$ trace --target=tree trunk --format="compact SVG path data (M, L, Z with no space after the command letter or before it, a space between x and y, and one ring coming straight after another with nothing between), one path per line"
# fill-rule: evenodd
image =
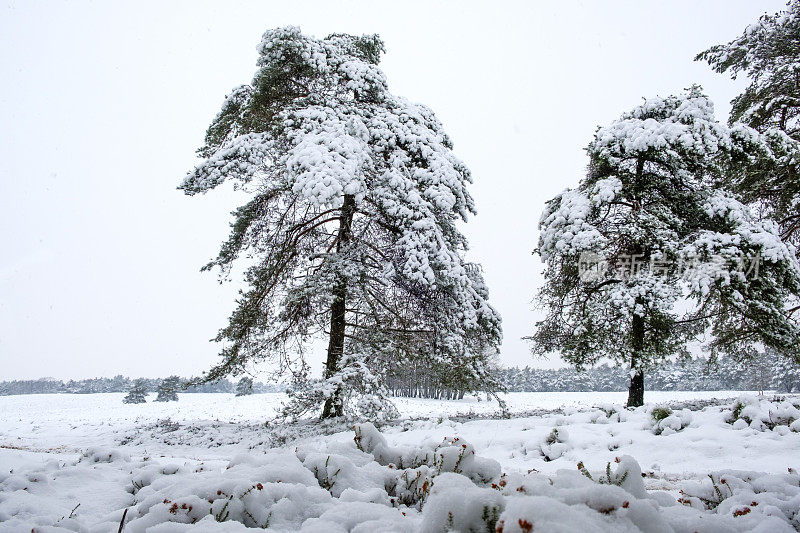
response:
M346 312L347 284L344 275L340 273L338 282L334 290L334 300L331 306L331 316L329 342L324 377L329 378L339 370L339 365L344 349L346 322L345 318ZM349 242L351 237L353 216L355 208L355 200L353 195L345 195L340 215L340 224L338 232L336 249L338 254ZM343 416L343 404L342 391L340 387L326 401L323 408L322 419Z
M627 404L628 407L635 407L642 406L644 402L644 375L643 370L637 369L630 379L629 394Z
M632 346L631 369L632 374L630 379L629 394L627 404L628 407L635 407L642 406L644 402L644 375L640 359L641 354L644 344L644 318L634 314L632 325Z

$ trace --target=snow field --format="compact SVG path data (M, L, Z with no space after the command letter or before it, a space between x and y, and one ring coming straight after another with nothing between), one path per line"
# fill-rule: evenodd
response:
M549 407L533 416L460 420L447 412L490 410L488 402L439 402L407 400L405 416L442 406L427 419L403 420L377 429L370 424L330 426L265 424L257 413L281 402L274 396L181 395L180 402L126 406L120 395L0 397L0 531L116 531L125 512L125 532L244 531L257 526L279 531L646 531L791 531L800 526L800 479L794 463L800 445L798 397L772 401L751 396L708 402L659 403L628 411L607 395L553 393L549 395L527 394L526 411ZM516 409L523 407L525 396L518 395Z

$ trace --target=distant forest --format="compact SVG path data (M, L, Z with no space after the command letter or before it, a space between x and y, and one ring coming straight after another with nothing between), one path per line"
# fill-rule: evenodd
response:
M130 378L119 375L112 378L94 378L64 381L47 378L32 380L17 380L0 382L0 395L39 394L65 393L78 394L128 392L136 378ZM194 385L178 391L182 393L236 393L236 384L226 379L222 379L217 382ZM282 384L264 383L254 382L252 390L256 393L283 392L287 386ZM145 378L148 392L155 392L163 378Z
M678 390L697 391L720 390L772 390L783 393L800 392L800 367L785 358L760 355L747 362L738 362L728 357L714 362L701 358L690 359L681 363L674 363L651 369L646 375L645 384L647 390L673 391ZM587 391L627 391L630 379L627 369L602 365L579 372L572 368L557 369L519 368L509 368L501 370L503 383L509 391L529 392L568 391L582 392Z
M800 392L800 366L793 365L785 358L763 356L742 364L727 357L714 363L700 357L654 369L646 376L646 387L650 390L774 390L780 392ZM510 367L498 369L500 380L508 392L560 392L627 391L629 377L624 368L603 365L581 371L572 368L550 369ZM126 392L130 389L133 379L119 375L112 378L96 378L64 381L45 378L33 380L0 381L0 396L7 395L55 393L89 394L94 393ZM181 393L235 393L236 383L225 379L216 382L190 386ZM432 396L428 390L406 385L389 388L394 396ZM284 392L286 384L253 382L253 393ZM155 391L162 379L147 379L148 391Z

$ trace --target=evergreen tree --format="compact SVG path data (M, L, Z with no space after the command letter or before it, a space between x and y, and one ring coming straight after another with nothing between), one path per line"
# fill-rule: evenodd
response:
M155 400L160 402L173 401L178 401L178 397L177 392L181 385L181 379L177 376L170 376L170 377L163 379L159 384L157 388L157 396Z
M142 403L146 403L146 396L148 391L147 380L142 378L140 378L135 380L131 386L127 395L123 399L123 403L131 403L135 404Z
M712 103L695 86L680 96L649 99L608 126L599 129L587 150L590 158L589 171L576 190L567 190L549 202L541 219L538 253L546 265L544 285L539 298L547 313L531 339L536 353L560 352L563 358L580 369L606 358L630 365L629 406L643 405L644 371L675 355L686 355L686 343L711 327L714 348L730 354L742 354L758 341L770 346L786 346L800 342L800 329L785 316L784 303L800 285L800 268L793 252L780 239L778 230L773 223L758 221L745 206L713 186L724 173L748 160L747 154L761 146L759 134L746 126L727 128L714 120ZM688 297L689 310L680 313L675 303Z
M727 181L746 202L757 202L762 211L780 223L783 238L795 243L800 242L800 128L800 14L800 0L791 0L786 11L761 17L759 21L747 27L741 36L728 43L714 46L698 55L695 60L705 60L718 73L728 73L734 78L743 73L751 81L744 92L733 99L730 124L739 122L749 125L763 134L769 149L768 156L759 158L756 164L727 176Z
M771 355L771 372L772 376L771 385L776 391L784 393L793 393L800 392L800 364L797 363L779 353L768 350L767 353Z
M220 363L203 376L206 381L243 372L247 362L269 358L282 372L290 368L296 375L294 415L321 405L323 417L339 416L355 406L385 406L382 379L392 362L430 357L435 364L451 370L461 389L495 388L491 362L501 339L500 317L487 302L488 295L479 266L465 262L466 240L456 225L476 211L466 187L471 180L469 170L453 155L451 142L431 110L391 94L378 64L384 45L377 36L332 35L324 39L308 38L292 27L266 31L259 47L258 69L251 84L234 89L207 131L205 146L198 151L204 159L185 179L180 187L188 195L205 192L230 179L252 194L252 199L235 211L231 234L207 269L218 266L226 277L235 259L242 255L255 259L245 275L250 288L238 299L238 306L215 340L225 342ZM307 380L303 349L318 335L328 336L327 357L322 380Z
M253 394L253 382L252 378L246 376L241 378L237 384L236 389L235 396L244 396Z

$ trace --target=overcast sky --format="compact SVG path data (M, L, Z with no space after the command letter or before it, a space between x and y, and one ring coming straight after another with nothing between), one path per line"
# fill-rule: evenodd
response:
M531 301L541 283L539 259L530 254L537 240L537 222L545 201L580 180L587 161L583 150L598 125L606 124L648 96L671 94L699 82L715 102L718 119L727 120L730 99L743 87L744 79L734 82L692 59L698 51L735 37L761 14L781 10L782 1L576 2L398 2L375 5L370 2L38 2L28 0L4 4L0 18L0 379L129 375L197 374L216 362L217 346L209 342L233 308L236 287L198 269L216 253L228 230L229 212L243 200L226 189L188 198L175 188L193 165L206 128L230 89L253 78L258 41L266 28L294 24L318 38L334 32L381 34L388 50L381 64L393 92L433 108L476 179L471 189L479 212L464 229L471 242L470 258L483 264L493 303L504 318L503 364L551 366L558 363L532 359L521 337L531 333L536 317Z

